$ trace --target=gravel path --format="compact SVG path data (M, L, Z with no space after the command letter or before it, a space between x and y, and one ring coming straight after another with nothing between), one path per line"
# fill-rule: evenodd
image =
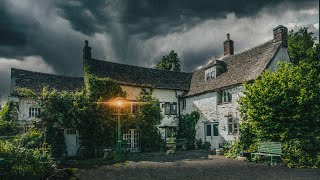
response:
M87 169L80 169L77 175L80 179L88 180L111 179L161 179L195 179L199 180L206 179L304 179L320 179L320 169L292 169L279 165L271 167L265 164L260 164L226 158L222 156L212 156L204 151L188 151L184 152L180 152L176 154L168 156L160 153L138 154L127 161L125 163L101 166L94 166Z

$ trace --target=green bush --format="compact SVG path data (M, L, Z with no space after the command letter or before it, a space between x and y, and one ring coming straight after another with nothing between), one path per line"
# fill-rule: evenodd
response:
M47 162L50 156L49 155L46 150L32 149L28 149L24 147L18 146L13 143L8 141L4 141L0 140L0 157L5 158L3 165L4 167L3 168L8 177L14 178L25 177L41 177L49 166L45 163L42 162Z
M14 139L14 144L20 147L24 147L28 149L31 149L40 148L42 144L43 140L43 133L38 130L34 129L31 129L28 133L22 134L18 136Z
M211 145L210 142L204 142L202 146L202 148L209 151L211 149Z

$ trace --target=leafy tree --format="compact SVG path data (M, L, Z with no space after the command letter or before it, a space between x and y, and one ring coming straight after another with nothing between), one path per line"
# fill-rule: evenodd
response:
M181 71L180 60L177 53L173 52L175 51L173 49L169 54L162 57L160 61L156 66L155 68L157 69L168 70L179 71L179 72ZM174 67L171 66L174 64Z
M291 30L289 33L288 40L288 52L292 63L297 64L302 60L307 60L309 56L310 54L311 56L313 49L314 51L313 47L315 43L316 38L314 37L312 32L308 32L308 28L306 27L304 27L295 32L296 31Z
M11 102L6 102L4 106L2 108L0 112L0 136L10 136L16 134L18 131L18 129L15 121L13 117L13 111L12 113L13 103Z
M245 96L240 99L240 110L243 120L240 130L242 138L248 141L242 141L243 147L248 148L257 141L281 141L284 145L284 157L289 166L313 166L319 163L320 151L320 75L311 63L300 62L298 66L291 64L281 64L277 72L265 71L260 78L256 80L251 84L245 83ZM248 125L251 130L248 133ZM299 150L299 154L294 153ZM245 127L243 124L247 124Z

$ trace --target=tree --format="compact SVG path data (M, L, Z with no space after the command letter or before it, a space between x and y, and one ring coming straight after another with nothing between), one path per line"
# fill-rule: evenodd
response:
M177 53L173 52L175 51L173 50L167 55L162 57L160 61L155 67L156 69L167 70L171 70L180 72L181 71L180 60ZM171 66L175 65L174 66L174 67Z
M256 80L251 84L245 83L245 96L240 99L240 111L243 119L240 128L242 143L243 147L246 148L258 141L279 141L283 143L284 158L289 166L315 166L319 165L320 151L320 75L311 63L300 62L299 66L291 64L281 64L277 72L265 71L260 78ZM252 141L242 141L250 139Z
M306 27L302 28L301 28L296 32L295 33L292 29L289 33L288 40L288 51L290 58L291 62L295 64L298 64L300 60L307 60L311 52L310 51L314 50L313 47L315 43L316 38L314 37L312 32L308 32L308 28Z
M289 167L311 167L320 166L320 67L320 46L314 42L315 38L307 30L307 28L303 28L296 32L291 31L289 37L289 47L288 47L290 58L293 63L288 64L284 63L280 63L279 68L276 72L264 71L261 76L252 83L244 83L244 96L240 100L240 111L242 119L240 126L240 131L241 135L239 145L242 150L254 151L257 141L278 141L283 143L283 158Z

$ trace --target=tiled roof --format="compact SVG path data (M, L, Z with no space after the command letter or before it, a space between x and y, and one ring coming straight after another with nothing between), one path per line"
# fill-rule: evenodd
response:
M245 81L256 79L263 71L267 66L274 56L281 45L281 41L274 43L273 41L269 41L265 43L241 53L226 57L222 59L227 65L227 71L216 77L216 79L205 81L205 69L213 65L216 61L211 62L207 66L193 72L189 91L185 96L191 96L208 92L234 85L242 83Z
M189 89L192 73L180 72L164 70L161 70L150 68L141 67L110 62L92 59L88 60L90 73L91 73L98 77L109 78L116 80L118 83L123 84L141 86L147 85L151 85L155 88L162 89L183 90L187 90Z
M65 90L66 91L73 91L81 90L82 86L84 85L83 81L83 77L71 77L56 75L44 73L30 71L26 70L11 68L11 79L14 80L13 87L18 87L27 88L34 91L34 92L39 93L42 89L42 88L46 86L50 89L55 89L61 91ZM11 95L18 95L16 91L12 91Z

